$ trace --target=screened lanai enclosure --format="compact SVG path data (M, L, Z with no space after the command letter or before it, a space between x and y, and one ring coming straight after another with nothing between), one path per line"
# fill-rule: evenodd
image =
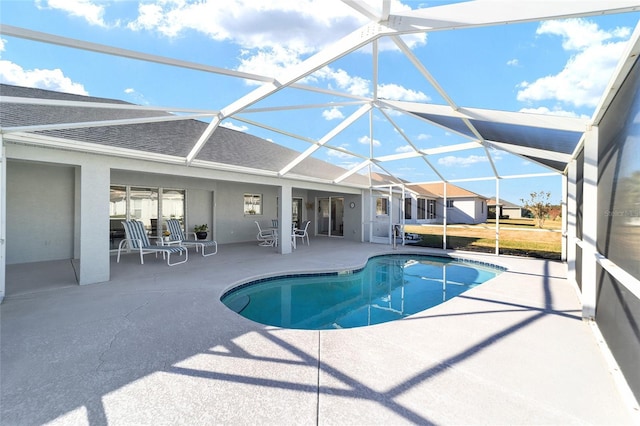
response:
M556 178L562 191L563 253L570 282L579 289L585 319L597 323L637 398L640 394L640 337L636 328L640 318L640 107L639 71L640 31L637 25L630 32L592 115L565 114L539 108L499 109L489 96L481 99L466 96L470 85L491 86L495 92L512 91L514 84L472 42L487 29L501 28L494 50L518 27L570 19L632 17L637 24L640 1L521 0L515 8L496 1L438 2L423 8L416 2L397 3L387 0L366 2L345 0L337 3L355 17L335 30L318 51L304 52L297 61L256 74L203 51L201 62L127 45L124 39L112 44L45 32L35 23L29 28L1 22L0 35L29 49L49 48L52 54L90 64L126 64L136 73L157 73L166 77L156 91L198 91L197 101L190 105L187 95L174 105L124 102L114 94L80 95L12 85L2 85L0 119L2 145L0 215L0 298L4 297L6 264L65 258L80 261L79 284L108 282L111 252L122 237L116 223L126 217L146 219L151 232L161 232L163 219L177 218L187 225L207 223L220 244L250 241L254 236L254 220L278 218L281 231L310 219L314 236L391 244L394 225L405 223L405 198L414 196L425 218L447 227L447 217L438 217L437 205L447 205L447 198L421 198L415 186L490 182L497 204L503 187ZM44 216L34 206L27 188L65 214ZM41 223L41 235L29 242L17 239L25 223ZM347 84L334 77L365 63L367 72ZM506 158L534 164L522 174L504 167ZM474 161L471 167L446 168L447 161L460 154ZM429 51L429 45L450 45L449 56L438 56ZM435 63L451 63L446 73L432 72ZM408 74L416 85L406 88L397 83ZM279 253L292 253L291 242L284 240ZM597 55L581 67L601 67ZM499 226L496 222L496 255L499 251ZM540 51L538 60L541 65L548 52ZM417 170L410 178L400 170ZM197 80L197 90L186 86Z

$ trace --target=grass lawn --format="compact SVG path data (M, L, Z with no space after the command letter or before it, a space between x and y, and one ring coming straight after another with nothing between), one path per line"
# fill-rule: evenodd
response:
M500 221L499 241L500 241L500 254L528 256L559 260L561 256L561 221L546 221L543 229L538 229L532 219L510 219ZM495 222L476 225L447 225L447 248L461 250L489 252L494 253L496 233ZM421 240L414 243L421 246L441 248L443 230L441 225L405 225L405 232L421 235Z

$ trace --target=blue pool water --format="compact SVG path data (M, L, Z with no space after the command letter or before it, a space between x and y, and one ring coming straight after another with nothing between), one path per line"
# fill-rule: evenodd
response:
M400 319L444 302L496 276L501 272L500 268L446 258L414 255L388 255L371 258L362 270L327 274L306 274L271 278L248 283L225 293L221 300L228 307L243 316L259 323L280 327L313 330L358 327Z

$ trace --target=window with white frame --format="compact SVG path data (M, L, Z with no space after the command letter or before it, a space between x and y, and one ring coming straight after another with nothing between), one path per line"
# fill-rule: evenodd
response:
M388 199L386 198L377 198L376 203L376 215L388 215Z
M428 201L424 198L418 198L417 201L417 219L420 220L426 219L426 201Z
M244 193L244 215L262 215L262 194L252 194Z
M447 208L453 208L454 206L454 200L450 199L448 199L446 204Z
M407 219L411 219L412 217L412 199L408 197L406 197L404 203L404 218Z

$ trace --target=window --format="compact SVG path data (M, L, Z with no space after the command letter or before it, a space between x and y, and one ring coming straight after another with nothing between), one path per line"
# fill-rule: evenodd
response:
M435 219L436 217L436 200L430 199L428 200L427 209L427 219Z
M262 194L244 194L244 215L262 215Z
M448 199L446 204L447 208L453 208L454 206L454 200Z
M405 198L404 209L404 218L407 219L411 219L412 217L412 199L410 198Z
M167 189L160 187L141 187L121 185L111 185L110 190L110 202L109 206L110 216L110 250L116 250L126 234L121 222L125 220L138 220L143 222L147 234L151 237L159 237L166 226L166 220L170 218L179 219L184 227L184 220L186 189Z
M185 217L184 213L185 207L185 190L169 189L162 189L162 201L161 205L162 217L162 231L167 231L166 221L169 219L179 219L184 231L185 221Z
M388 215L388 199L386 198L377 198L376 203L376 215Z
M418 220L422 219L426 219L426 202L427 200L423 198L418 198L417 201L417 218Z

